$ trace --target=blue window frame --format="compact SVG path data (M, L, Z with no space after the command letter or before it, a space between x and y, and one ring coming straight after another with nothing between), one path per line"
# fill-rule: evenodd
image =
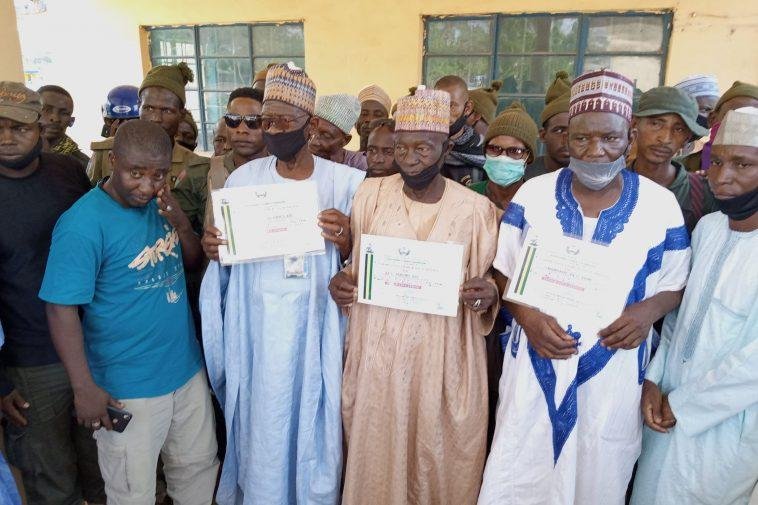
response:
M177 26L156 26L147 28L151 65L174 64L184 60L193 71L195 78L186 88L187 98L186 108L191 111L199 127L198 145L205 150L212 150L213 130L218 119L224 114L229 93L235 88L252 84L254 73L266 67L269 63L292 61L304 69L304 40L302 23L283 23Z
M429 87L443 75L452 74L461 76L468 82L470 89L487 86L495 79L503 82L499 95L499 110L519 99L537 122L544 105L544 95L558 70L566 70L571 78L585 71L603 67L613 69L635 80L636 87L643 91L663 84L673 14L669 11L658 12L521 14L517 15L497 14L474 16L428 16L424 18L423 80Z

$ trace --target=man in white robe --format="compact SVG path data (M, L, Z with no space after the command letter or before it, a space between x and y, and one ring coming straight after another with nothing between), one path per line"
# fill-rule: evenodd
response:
M678 305L687 276L690 256L689 239L677 202L671 193L648 180L622 168L631 137L630 124L633 86L627 78L606 70L580 75L572 84L569 129L570 164L567 168L527 181L516 194L502 218L495 266L501 286L515 275L517 257L526 231L531 227L544 236L571 236L603 245L619 265L619 282L628 282L626 306L621 316L604 329L588 321L587 314L577 314L575 319L560 320L539 310L505 301L504 306L514 315L514 324L505 354L493 446L487 462L479 503L485 505L621 505L640 449L642 423L639 408L641 386L650 352L652 323Z
M268 69L262 113L263 137L271 156L246 163L230 175L225 187L283 184L297 180L313 180L318 187L319 221L327 242L325 255L305 256L297 273L286 267L283 258L224 267L212 260L203 281L200 298L205 356L211 384L225 413L227 448L216 500L221 505L283 505L295 503L331 505L338 504L342 463L342 445L340 392L344 325L338 308L329 295L328 284L350 253L352 243L348 216L354 193L366 174L349 167L312 156L306 145L313 123L315 88L305 73L289 64ZM225 244L215 227L209 226L203 238L203 249L211 259L218 260L218 247Z
M642 453L635 481L632 503L636 505L700 504L705 505L747 505L758 480L758 266L754 256L758 246L758 108L752 107L728 112L713 141L708 179L720 211L704 217L695 229L692 241L694 266L679 311L667 317L660 346L649 368L643 388L642 407L645 424Z

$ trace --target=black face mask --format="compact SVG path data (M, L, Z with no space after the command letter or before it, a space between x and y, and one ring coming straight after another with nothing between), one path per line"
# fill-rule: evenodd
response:
M307 139L305 136L305 130L309 123L307 121L302 128L293 131L275 134L270 134L264 131L262 134L264 143L268 151L278 159L285 162L292 161L300 150L306 145Z
M447 140L443 145L442 153L439 159L432 165L413 175L409 175L402 171L396 161L394 164L406 185L413 190L418 191L425 189L440 172L442 163L446 153L448 144Z
M758 209L758 187L752 191L729 199L715 199L719 210L733 220L738 221L742 221L751 217Z
M449 137L456 135L465 125L468 118L468 115L462 113L460 117L449 127Z
M0 160L0 165L9 169L19 171L24 169L35 159L40 156L43 146L41 137L31 151L21 158L14 161Z
M696 120L697 124L704 128L709 129L708 120L708 116L706 115L698 115Z

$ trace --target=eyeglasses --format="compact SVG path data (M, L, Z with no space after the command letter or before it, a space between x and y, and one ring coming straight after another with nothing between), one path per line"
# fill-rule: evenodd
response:
M262 126L263 130L268 130L274 127L278 130L283 131L288 130L290 124L294 122L299 119L310 116L307 114L297 116L293 117L281 116L261 116Z
M232 114L227 114L223 115L226 126L230 128L238 128L243 121L247 127L252 130L259 129L262 123L262 119L261 115L253 115L247 116Z
M495 157L503 155L503 153L509 157L513 159L523 159L529 156L530 152L527 148L510 147L504 148L500 146L492 144L488 144L485 148L485 154Z

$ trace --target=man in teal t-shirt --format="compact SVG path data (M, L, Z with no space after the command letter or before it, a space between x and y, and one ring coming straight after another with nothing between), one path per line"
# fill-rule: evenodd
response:
M201 243L165 184L171 162L171 140L157 124L135 119L118 129L110 157L114 174L80 199L57 221L40 296L47 304L48 320L53 341L72 382L78 421L97 431L98 454L109 503L154 503L157 456L162 453L169 490L176 503L206 505L211 502L218 466L212 407L187 299L184 268L195 269L202 263ZM116 432L106 409L110 406L125 409L133 416L123 433ZM77 311L81 308L83 315L80 323Z

